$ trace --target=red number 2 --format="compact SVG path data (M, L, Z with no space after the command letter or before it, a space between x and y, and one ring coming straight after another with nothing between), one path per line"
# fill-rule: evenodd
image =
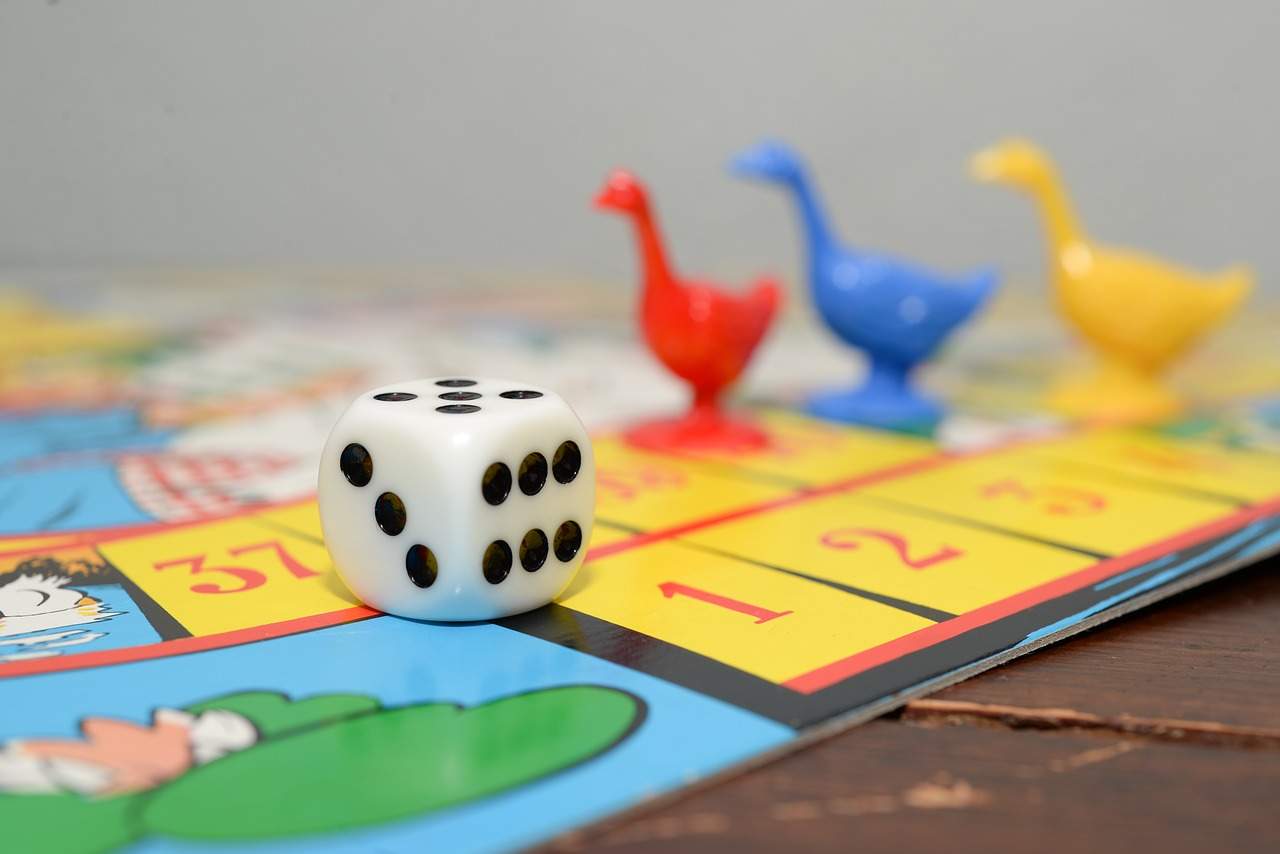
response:
M864 528L845 528L830 531L823 535L820 540L823 545L839 550L855 550L861 547L860 538L877 540L888 544L896 553L902 563L912 569L921 570L942 562L964 555L965 551L945 545L935 552L914 557L910 556L906 539L897 533L880 529Z

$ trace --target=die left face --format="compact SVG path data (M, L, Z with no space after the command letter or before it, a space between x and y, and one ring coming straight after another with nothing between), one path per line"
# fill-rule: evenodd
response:
M399 384L369 391L356 400L335 425L321 457L320 512L326 541L341 577L361 600L378 609L403 616L435 620L480 620L522 612L549 602L567 586L583 561L594 509L594 461L586 431L568 405L550 390L510 381L447 376Z

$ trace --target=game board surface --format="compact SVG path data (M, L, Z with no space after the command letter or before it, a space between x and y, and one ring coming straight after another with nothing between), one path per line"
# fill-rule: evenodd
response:
M868 718L919 694L1280 550L1280 366L1270 313L1262 310L1188 365L1180 379L1202 408L1177 423L1142 430L1059 423L1037 410L1038 388L1072 353L1034 302L1001 305L928 380L958 403L935 439L834 426L799 415L790 404L808 389L847 376L851 358L796 318L771 338L743 390L772 438L769 451L742 456L650 454L627 446L617 429L638 416L680 408L681 394L634 341L627 303L604 287L421 280L172 276L159 280L42 282L41 302L15 292L0 301L0 821L20 851L236 851L499 850L531 844ZM393 380L446 373L518 376L560 390L593 430L599 479L596 528L584 570L557 604L494 624L433 625L382 616L355 603L329 566L313 501L316 459L332 420L358 391Z

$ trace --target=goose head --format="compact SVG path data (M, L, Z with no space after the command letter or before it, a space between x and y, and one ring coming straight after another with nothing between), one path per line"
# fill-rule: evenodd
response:
M970 161L970 170L974 178L980 181L1003 183L1022 188L1027 188L1037 183L1053 168L1047 153L1026 139L1009 139L978 152Z
M602 210L612 210L625 213L635 213L643 209L647 203L646 191L642 183L632 174L624 170L614 170L606 179L594 200L595 207Z
M742 177L781 182L787 182L799 177L803 170L803 162L795 151L785 144L776 140L765 140L737 154L730 160L730 170L732 174Z

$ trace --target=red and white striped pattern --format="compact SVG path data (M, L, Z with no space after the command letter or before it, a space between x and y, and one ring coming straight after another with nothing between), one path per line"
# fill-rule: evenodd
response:
M119 477L124 488L144 511L161 521L184 521L221 516L264 500L253 496L253 481L288 468L295 462L291 457L269 454L165 453L150 454L131 453L119 455L117 459Z

